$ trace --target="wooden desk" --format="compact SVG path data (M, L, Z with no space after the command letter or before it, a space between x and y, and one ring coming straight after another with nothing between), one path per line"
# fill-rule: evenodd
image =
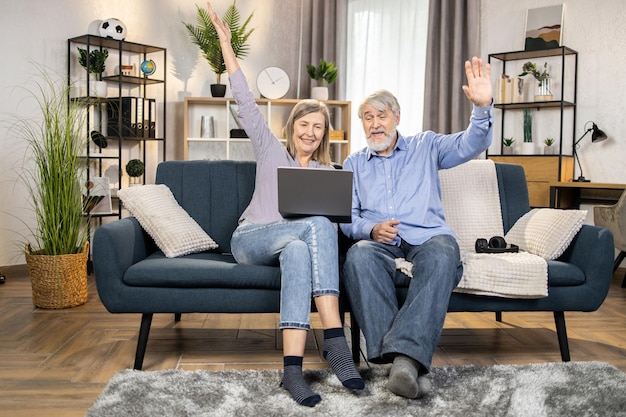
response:
M549 186L551 182L567 182L573 180L574 166L574 158L571 156L549 155L489 155L489 159L496 161L521 165L524 169L526 177L530 203L530 207L550 207L550 188Z
M626 184L585 182L564 182L552 181L550 184L550 207L555 208L579 208L581 203L606 204L615 204L626 188Z

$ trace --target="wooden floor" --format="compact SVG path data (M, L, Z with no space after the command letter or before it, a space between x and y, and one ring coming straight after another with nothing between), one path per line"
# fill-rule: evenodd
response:
M84 306L63 310L45 310L33 308L27 272L23 266L1 268L8 280L0 288L0 416L64 416L83 416L112 376L119 371L133 367L140 315L116 315L108 313L99 301L92 276L88 301ZM174 324L172 315L155 315L143 370L181 369L188 370L259 369L281 369L282 355L276 329L278 318L273 314L247 315L222 315L184 314L181 322ZM447 317L443 334L433 362L434 366L474 364L520 364L561 361L551 313L505 313L502 324L495 322L493 313L450 313ZM625 270L618 270L614 277L609 296L600 309L592 313L566 313L566 318L572 361L604 361L626 371L626 290L619 287ZM326 367L317 342L321 335L318 318L314 316L313 323L316 330L310 333L304 366L309 369ZM360 366L369 366L363 360Z

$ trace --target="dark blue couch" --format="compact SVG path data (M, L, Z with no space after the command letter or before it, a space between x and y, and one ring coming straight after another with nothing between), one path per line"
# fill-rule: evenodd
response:
M173 313L178 321L181 313L263 313L279 311L280 274L279 267L238 265L230 254L230 238L240 215L249 202L254 187L255 163L230 161L168 161L158 165L156 183L168 185L181 205L219 245L218 251L194 254L178 258L166 258L133 217L126 218L103 225L96 230L93 241L93 255L94 273L100 298L110 313L141 313L142 317L134 368L142 368L153 313ZM613 251L613 237L607 229L585 225L568 249L558 261L549 261L549 296L541 299L509 299L454 293L448 311L480 312L527 311L549 311L554 313L563 360L570 360L563 311L593 311L600 306L607 294L612 275ZM496 167L500 190L505 231L509 229L519 217L529 210L528 195L524 172L521 166L498 163ZM398 297L404 297L407 280L398 273ZM358 327L353 321L353 351L358 359Z

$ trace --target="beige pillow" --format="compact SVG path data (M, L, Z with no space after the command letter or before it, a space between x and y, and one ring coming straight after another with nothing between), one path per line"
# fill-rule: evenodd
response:
M122 201L125 207L138 221L144 229L155 241L157 245L164 253L166 257L175 257L217 248L217 244L181 206L176 201L171 191L166 185L148 185L125 188L118 191L118 196Z
M587 210L568 210L544 208L533 209L517 220L514 225L505 236L506 243L518 245L520 249L542 257L547 260L553 260L562 255L581 228L587 213Z

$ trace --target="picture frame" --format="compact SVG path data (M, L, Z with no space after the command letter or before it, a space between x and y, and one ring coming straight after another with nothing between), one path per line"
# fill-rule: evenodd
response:
M83 200L84 210L92 215L103 214L112 214L112 208L110 184L108 177L91 177L86 183L85 191L83 195Z
M551 49L560 47L562 44L562 32L563 26L564 4L560 4L539 8L527 9L525 31L524 50L529 51Z

